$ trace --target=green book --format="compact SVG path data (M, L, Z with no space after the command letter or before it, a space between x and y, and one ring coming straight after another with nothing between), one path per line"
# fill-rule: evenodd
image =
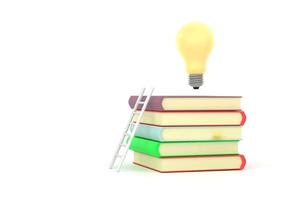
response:
M238 155L238 144L239 140L225 140L227 141L220 140L200 141L178 142L161 142L147 139L138 137L135 136L132 141L130 149L136 152L143 153L151 156L158 157L164 157L187 156L197 156L220 155Z

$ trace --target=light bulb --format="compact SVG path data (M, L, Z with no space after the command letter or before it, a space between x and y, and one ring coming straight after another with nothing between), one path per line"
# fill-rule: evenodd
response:
M189 75L189 85L193 87L194 89L198 89L203 83L203 74L206 69L206 61L213 46L213 36L212 32L207 25L200 23L193 22L195 23L190 23L182 27L179 31L177 35L177 46L181 54L185 61L186 66L186 70Z

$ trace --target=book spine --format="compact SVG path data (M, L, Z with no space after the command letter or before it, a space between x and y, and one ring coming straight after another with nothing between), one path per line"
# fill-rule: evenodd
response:
M244 125L246 121L246 117L247 119L246 115L244 111L241 111L240 113L242 117L242 119L240 125Z
M245 168L246 163L246 159L244 155L240 155L241 161L241 165L239 169L241 170Z
M159 146L160 148L160 143L155 141L144 139L136 137L134 137L131 143L130 148L132 150L136 152L142 153L156 157L160 157Z
M162 111L164 110L162 106L162 102L164 97L160 96L154 96L150 97L146 110L147 111ZM138 96L131 96L129 99L129 105L132 109L133 108L137 100ZM138 105L138 110L140 110L142 109L142 105ZM143 96L142 98L143 102L146 98L146 96Z
M163 129L162 127L152 126L141 124L138 125L137 131L135 135L139 137L140 137L157 141L163 141L162 135Z

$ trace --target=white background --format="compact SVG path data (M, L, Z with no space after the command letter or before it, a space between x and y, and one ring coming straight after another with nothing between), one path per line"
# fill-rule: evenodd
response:
M245 199L280 198L299 199L298 187L299 173L299 106L300 28L299 23L300 15L298 1L254 1L229 0L225 1L139 1L79 1L54 0L50 1L1 1L0 6L0 200L17 199L115 199L119 198L132 199ZM118 141L126 124L130 111L127 102L130 95L138 94L141 87L156 87L155 94L192 95L243 95L243 108L248 117L239 151L245 154L248 162L245 171L222 172L161 174L132 165L132 151L128 156L121 174L107 169ZM177 51L175 43L177 30L188 21L200 21L209 24L214 31L215 46L209 59L203 87L196 92L188 86L183 62Z

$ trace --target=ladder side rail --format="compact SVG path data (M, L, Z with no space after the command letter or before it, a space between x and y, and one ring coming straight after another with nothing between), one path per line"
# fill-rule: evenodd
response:
M125 151L117 168L118 173L119 172L122 165L126 157L127 153L129 149L129 147L133 139L138 126L139 126L140 121L144 112L145 111L151 96L152 96L152 95L154 88L152 88L150 92L146 98L146 99L139 114L137 121L136 120L135 125L131 135L130 136L129 141L127 143Z
M134 107L132 110L129 120L129 121L126 126L125 130L122 135L121 140L119 142L114 155L110 165L110 169L112 169L114 165L120 150L121 146L122 142L123 144L124 138L125 138L133 118L135 112L138 106L138 102L140 101L144 94L145 90L145 88L142 88L142 89L139 96L138 97Z

